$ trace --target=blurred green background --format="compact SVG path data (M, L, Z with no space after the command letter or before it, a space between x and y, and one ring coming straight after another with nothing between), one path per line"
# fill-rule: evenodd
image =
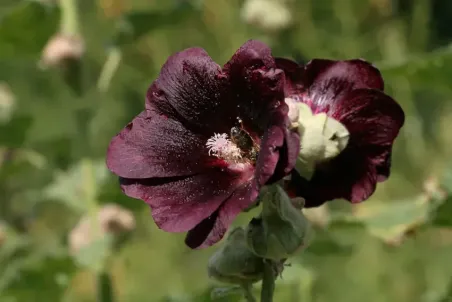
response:
M211 301L210 293L215 284L207 278L206 262L217 247L194 252L183 245L184 234L165 233L157 229L145 203L122 196L116 178L105 169L104 156L110 139L143 108L145 92L170 54L188 47L201 46L220 64L224 64L245 40L258 39L269 44L275 55L294 59L302 63L314 58L364 58L374 63L383 73L388 93L400 102L406 113L406 123L394 147L392 175L367 202L353 207L344 201L336 201L318 209L306 211L315 228L311 246L291 260L277 286L276 301L303 302L452 302L452 169L448 168L452 160L452 47L452 1L448 0L72 0L51 1L0 0L0 302L67 301L96 302L96 272L105 262L112 277L116 301L131 302L152 301ZM84 215L96 216L99 206L113 202L133 212L137 225L120 248L113 248L110 240L97 239L80 253L70 253L69 234ZM217 301L240 301L240 297L230 296ZM239 218L236 223L246 223L251 213ZM68 34L78 34L77 38L67 39Z

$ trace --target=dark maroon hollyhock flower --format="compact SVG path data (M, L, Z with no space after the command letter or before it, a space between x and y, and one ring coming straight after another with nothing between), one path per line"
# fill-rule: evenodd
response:
M107 167L120 177L121 188L126 195L145 201L151 208L153 217L159 228L169 232L187 232L186 243L189 247L194 248L210 246L221 239L232 221L242 210L252 205L258 195L260 187L278 180L290 173L294 166L299 148L299 134L295 131L289 131L288 108L284 101L284 73L277 68L269 48L261 42L249 41L240 48L223 68L216 64L202 48L191 48L175 54L169 58L162 68L159 76L152 84L147 93L146 108L111 141L107 156Z
M313 114L325 113L329 117L341 123L349 132L348 143L339 155L329 160L316 163L314 171L310 179L303 177L294 170L287 188L292 196L300 196L306 198L306 207L318 206L332 199L343 198L354 203L360 202L370 197L376 189L376 184L387 179L390 173L392 145L404 123L404 112L397 102L384 93L384 83L379 70L366 61L358 60L335 61L322 59L314 59L303 67L287 59L276 59L277 65L286 72L286 97L308 105Z

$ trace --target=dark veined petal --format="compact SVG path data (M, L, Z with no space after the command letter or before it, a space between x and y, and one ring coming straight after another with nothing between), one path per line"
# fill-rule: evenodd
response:
M303 76L303 82L306 87L311 87L311 90L323 88L328 88L330 82L344 83L347 90L364 88L384 90L384 82L379 70L370 63L364 60L358 59L338 61L323 59L314 59L306 64Z
M262 186L266 184L271 184L289 174L295 165L300 146L300 141L298 132L295 130L289 130L289 121L287 116L288 108L284 102L272 116L271 125L266 131L261 143L261 147L256 166L256 173L255 177L257 181L258 186Z
M249 183L239 188L211 215L205 219L195 227L189 231L184 242L191 248L204 248L212 245L221 240L232 222L240 212L249 207L253 201L257 198L258 192L256 185L252 183Z
M223 124L227 124L227 119L231 112L225 111L227 100L227 77L223 74L219 65L215 63L203 49L199 48L190 48L170 56L162 68L158 77L152 84L147 93L146 107L157 111L171 119L174 119L179 121L196 132L202 133L204 129L212 130L216 132L225 132L229 126L224 127Z
M305 198L305 207L314 207L319 206L325 202L335 199L343 198L354 203L360 202L370 197L375 191L377 179L377 175L374 165L367 160L366 157L354 152L344 152L330 162L317 168L313 176L309 181L300 176L295 170L292 173L292 178L288 189L296 195Z
M246 124L254 118L267 117L266 109L271 108L275 102L283 100L283 74L281 70L275 70L275 65L270 48L263 43L251 40L244 44L225 65L223 70L213 61L203 49L197 48L191 48L172 55L163 66L159 76L148 89L146 106L182 123L188 128L198 133L228 133L231 127L237 124L237 118L242 119ZM255 128L256 124L251 123L248 127ZM279 99L274 99L276 94Z
M111 171L119 176L127 178L139 178L166 177L190 175L204 171L208 168L215 164L215 158L209 157L207 148L205 147L206 138L187 129L178 121L166 117L148 110L141 113L116 136L111 141L107 154L107 166Z
M181 177L167 178L159 179L155 178L151 179L120 179L121 187L126 195L135 198L143 200L149 205L152 211L152 215L159 228L169 232L182 232L189 231L217 210L232 194L252 177L253 170L249 167L248 171L239 174L235 174L231 171L213 170L208 173Z
M242 120L243 124L248 131L255 133L259 136L263 135L273 111L278 110L279 106L284 100L284 74L282 70L277 68L274 59L271 54L271 49L263 43L258 41L250 40L241 47L225 65L223 70L229 77L231 94L231 98L235 100L237 108L236 116Z
M379 90L369 89L357 89L345 95L341 100L331 101L328 115L339 121L347 128L351 135L350 146L356 147L369 145L386 146L391 146L398 134L400 129L404 125L405 116L403 111L399 104L390 97Z
M379 71L368 62L361 60L337 61L318 59L314 59L305 66L303 84L307 87L306 94L300 99L309 104L312 110L316 113L328 111L329 106L334 106L334 103L339 101L344 98L347 94L356 89L369 89L384 90L384 83Z
M225 64L224 69L225 73L229 74L233 78L240 79L247 75L249 71L258 69L263 67L266 68L271 68L276 67L275 64L274 59L271 53L271 50L266 44L256 40L249 40L241 46L227 63Z
M283 70L285 74L285 96L288 97L298 94L302 93L304 91L305 87L303 83L303 67L297 63L291 60L283 58L275 58L275 61L278 68Z

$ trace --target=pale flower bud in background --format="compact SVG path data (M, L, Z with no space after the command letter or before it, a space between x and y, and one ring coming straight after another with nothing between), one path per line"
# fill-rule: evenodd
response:
M107 234L118 235L129 232L135 229L136 223L133 214L129 211L120 207L120 206L113 204L107 204L100 209L95 217L92 217L88 215L82 217L79 222L69 234L69 245L71 252L75 254L82 248L87 246L99 237ZM94 222L98 225L93 225Z
M9 122L10 119L16 106L16 99L10 88L6 83L2 82L0 82L0 123L5 123Z
M106 233L111 233L115 234L132 231L135 227L135 219L133 215L130 211L124 209L115 204L106 204L99 212L99 220L102 231Z
M292 16L286 2L282 0L246 0L241 10L242 17L246 23L251 24L265 31L278 31L286 28L292 23Z
M322 206L310 208L304 208L303 213L308 220L313 225L322 228L324 228L329 224L330 220L330 216L329 209L327 205L328 204L323 204Z
M43 50L40 65L43 69L50 66L57 66L63 64L67 61L78 60L82 57L85 52L85 45L84 41L81 37L77 36L70 36L59 33L50 38Z
M441 187L440 180L435 176L431 176L425 180L423 184L423 190L427 200L429 200L433 198L442 199L446 199L447 197L447 192Z
M6 237L7 237L6 233L6 229L0 222L0 249L6 241Z

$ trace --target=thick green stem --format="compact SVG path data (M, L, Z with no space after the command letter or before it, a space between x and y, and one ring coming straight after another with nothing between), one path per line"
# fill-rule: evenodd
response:
M273 299L275 287L275 273L272 261L270 260L264 260L264 272L262 284L261 295L261 302L273 302Z
M60 0L61 16L61 33L70 36L74 36L79 34L79 14L77 5L78 0Z
M113 286L112 283L111 276L106 272L99 272L97 278L97 301L100 302L114 302Z

